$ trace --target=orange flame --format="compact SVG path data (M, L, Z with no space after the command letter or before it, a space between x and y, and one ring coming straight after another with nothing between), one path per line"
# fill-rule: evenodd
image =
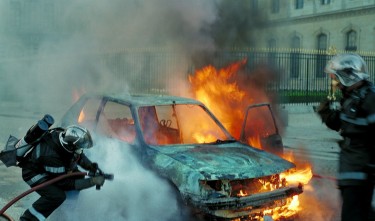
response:
M85 119L85 114L83 110L82 110L79 115L78 119L78 123L82 123Z
M238 124L233 124L233 122L239 122L244 116L242 105L245 103L250 103L252 100L246 97L245 91L240 90L236 82L230 82L232 78L246 62L246 59L235 63L225 68L218 70L214 67L210 65L199 70L193 75L189 75L189 80L196 98L205 104L215 115L219 117L226 128L229 128L229 132L241 131L238 129L242 126ZM238 133L236 137L240 136Z
M271 99L267 95L264 88L258 87L257 83L244 81L236 74L246 63L246 58L219 70L210 65L201 69L196 71L194 75L190 75L189 78L195 98L203 103L215 114L228 130L235 138L239 138L242 128L246 107L253 103L269 103ZM263 215L269 215L275 220L295 216L301 209L297 194L289 199L285 205L268 210L263 211ZM311 165L306 165L302 168L297 168L287 172L280 174L280 179L285 179L288 184L296 183L307 184L312 177ZM259 117L262 113L254 112L255 115L249 118L254 126L255 130L264 131L267 133L272 129L268 128L271 122L266 122ZM262 148L262 144L261 139L269 134L253 133L253 136L246 141L251 145L258 148ZM237 196L247 196L246 191L240 190ZM282 156L292 162L295 160L292 156ZM271 184L262 184L268 188L273 188Z
M308 184L312 177L313 176L311 167L309 166L305 168L300 168L284 173L280 174L281 179L282 178L285 178L288 183L301 183L305 185Z
M250 145L251 146L258 148L262 149L261 148L261 145L262 147L260 136L256 136L254 137L249 137L248 142Z

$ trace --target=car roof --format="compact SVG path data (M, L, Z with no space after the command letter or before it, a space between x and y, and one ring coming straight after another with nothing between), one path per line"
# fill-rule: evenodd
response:
M200 101L190 98L175 96L167 95L145 94L134 94L116 93L108 94L110 93L106 94L86 94L86 96L93 97L103 97L112 100L118 101L129 104L137 106L144 106L163 105L174 104L172 103L179 104L194 104L203 105Z

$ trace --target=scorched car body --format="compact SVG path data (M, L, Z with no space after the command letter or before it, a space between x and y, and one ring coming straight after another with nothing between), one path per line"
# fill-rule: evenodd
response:
M302 187L280 186L274 190L261 191L257 180L276 182L278 174L295 167L293 164L277 156L242 143L234 139L211 112L201 102L191 99L171 96L151 95L90 95L86 94L79 99L67 112L62 119L62 126L73 124L80 124L90 129L94 134L111 137L132 148L142 162L162 177L168 180L180 194L184 202L191 207L217 217L230 218L240 217L257 213L266 208L271 208L283 204L285 199L302 192ZM241 192L249 193L245 196L240 196Z

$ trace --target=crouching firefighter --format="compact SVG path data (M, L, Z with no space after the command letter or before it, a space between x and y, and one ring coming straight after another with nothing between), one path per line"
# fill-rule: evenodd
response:
M93 142L89 131L85 128L73 125L66 128L56 128L50 129L41 137L39 141L18 164L22 169L22 175L23 179L30 187L34 187L42 183L62 175L74 172L78 172L78 165L84 169L90 171L94 171L98 169L97 164L90 161L82 151L93 146ZM30 208L26 210L20 218L20 221L40 221L44 220L56 209L64 202L66 198L65 191L86 189L95 186L99 187L103 185L105 180L104 174L87 178L83 177L67 178L41 188L35 191L40 195L40 198L34 202Z
M337 86L342 91L342 97L339 108L333 109L330 101L322 102L317 111L323 121L330 129L338 131L343 138L339 143L340 148L339 161L339 171L337 179L342 198L342 206L341 217L342 221L366 221L375 220L372 211L371 204L374 187L374 181L371 174L375 174L375 143L375 86L368 80L369 76L365 61L358 55L354 53L335 55L327 64L325 71L331 77L333 85Z

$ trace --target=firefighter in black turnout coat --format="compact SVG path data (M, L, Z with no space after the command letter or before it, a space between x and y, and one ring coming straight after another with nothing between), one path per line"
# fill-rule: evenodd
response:
M65 129L59 128L51 129L42 137L40 141L21 163L23 180L32 187L59 176L78 171L77 164L86 170L96 170L97 164L90 161L83 152L83 149L89 148L93 146L91 136L88 130L79 126L73 125ZM88 178L82 177L64 179L35 191L41 196L38 200L34 202L30 208L26 210L20 218L21 221L40 221L44 220L56 209L63 203L66 198L65 191L74 190L82 190L97 185L102 186L105 180L103 176L97 176Z
M369 75L367 70L367 66L363 58L356 54L349 53L334 56L327 64L325 71L331 78L333 84L340 88L343 96L339 108L332 108L330 101L322 102L317 111L323 121L330 129L338 131L343 138L339 143L340 148L339 163L339 171L337 179L342 198L342 206L341 217L342 221L360 221L375 220L372 214L371 204L374 187L374 179L375 152L375 88L372 83L368 81Z

